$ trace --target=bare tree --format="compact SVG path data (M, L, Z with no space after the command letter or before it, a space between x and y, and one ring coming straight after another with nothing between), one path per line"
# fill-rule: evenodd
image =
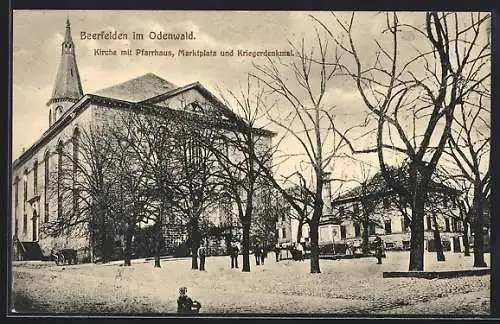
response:
M448 140L449 146L445 152L450 156L459 172L455 173L454 178L462 178L471 184L472 188L464 193L466 197L461 206L465 217L469 220L474 237L474 267L487 267L484 257L484 247L483 228L484 208L491 191L491 176L490 143L491 139L490 128L490 112L489 105L484 102L490 100L489 87L471 94L462 101L454 118L456 126Z
M174 162L176 166L172 187L174 199L172 201L172 207L174 212L184 219L188 232L192 259L192 269L198 269L197 252L201 241L200 220L204 212L216 203L220 193L220 183L215 174L218 172L217 161L212 152L205 148L216 145L217 137L219 130L215 128L207 128L204 126L188 120L186 122L178 124L175 128L175 136L173 140L176 150L174 157Z
M264 215L269 206L268 195L270 185L263 176L262 167L269 168L272 156L271 138L275 135L257 125L263 116L263 102L264 88L258 83L253 85L249 76L246 85L238 94L228 89L227 95L220 94L225 105L230 106L230 102L234 102L234 107L239 113L228 116L229 125L219 134L219 146L211 145L206 148L213 152L217 159L220 170L219 175L227 194L236 205L238 218L242 226L243 233L242 242L243 265L242 272L250 272L249 250L250 246L250 232L252 225L252 218L254 214Z
M148 188L147 194L151 197L150 203L146 208L146 219L154 221L153 239L155 260L154 267L161 267L160 260L161 248L164 242L164 234L165 227L171 220L172 216L173 190L173 180L176 169L173 163L173 157L178 152L173 139L176 135L173 131L178 121L162 114L157 113L155 114L136 114L130 117L130 123L133 130L128 138L128 142L136 157L138 163L143 166Z
M132 239L139 223L147 218L147 207L151 201L150 188L146 174L147 170L133 146L134 138L137 134L137 129L134 127L133 118L137 112L132 109L109 121L112 130L109 139L114 149L113 154L107 157L112 161L114 169L112 173L117 178L117 185L113 187L112 194L112 200L108 202L113 212L115 223L124 239L124 266L130 266L133 251L132 246Z
M326 100L325 95L331 81L339 70L338 65L334 64L327 64L329 60L329 45L317 32L316 45L307 50L304 40L297 46L291 44L294 50L294 56L289 63L268 58L267 64L255 66L257 72L253 75L264 84L272 95L279 101L280 115L276 116L269 113L268 118L297 144L300 153L293 157L306 162L312 175L311 188L306 191L312 202L312 215L309 221L311 244L311 254L310 273L320 273L318 239L319 235L318 230L319 222L323 212L323 189L326 178L326 170L332 167L334 160L338 155L345 142L339 135L333 114L334 106ZM301 215L304 211L303 205L298 205L295 198L283 186L268 168L262 168L275 188L279 190L291 206ZM308 174L301 174L301 178L308 179ZM338 61L338 56L334 55L333 62ZM287 153L288 158L294 154ZM267 111L271 111L272 104ZM346 132L340 133L345 136Z
M484 33L486 24L490 18L489 14L473 13L467 14L430 12L425 14L423 27L404 23L396 12L386 14L386 29L380 35L389 35L387 41L390 45L384 46L382 41L375 40L377 48L373 62L365 63L355 43L353 34L354 22L354 13L346 23L333 13L334 21L346 40L345 42L323 22L316 20L328 32L337 45L352 61L342 63L342 70L353 80L366 107L377 123L376 134L376 144L374 148L360 149L351 148L354 153L377 153L382 174L393 189L410 201L412 208L411 234L409 270L423 271L424 233L423 229L424 209L429 183L442 155L452 131L455 109L466 97L489 79L491 73L488 64L490 55L489 44L485 44L479 36ZM410 180L407 187L403 187L392 179L387 169L387 151L409 159ZM409 54L409 50L403 51L400 36L402 30L411 31L421 42L413 57L403 58Z
M49 214L50 201L57 201L57 216L47 220L41 228L46 234L55 237L78 233L89 236L90 256L91 261L97 257L102 257L104 262L109 261L113 252L114 227L111 208L109 204L116 181L113 162L109 157L113 154L114 149L108 139L111 132L108 126L90 126L89 128L79 129L75 132L71 141L65 145L61 142L58 146L56 154L57 164L51 168L47 167L48 185L46 189L48 198L45 205L45 213ZM47 156L45 163L50 164L50 157Z

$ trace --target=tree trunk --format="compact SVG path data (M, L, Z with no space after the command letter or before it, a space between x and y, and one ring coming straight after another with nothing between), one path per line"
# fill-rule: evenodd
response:
M249 220L245 220L247 221L242 222L243 229L242 246L243 264L242 268L242 272L250 272L250 259L249 255L250 235L250 225L251 225Z
M310 266L310 273L321 273L320 269L319 260L319 255L318 236L319 238L318 232L319 218L316 222L314 219L310 222L310 235L311 243Z
M161 268L160 257L161 252L160 249L161 243L161 239L163 239L163 236L161 232L161 226L157 225L156 226L157 228L155 229L156 233L155 238L155 244L154 242L155 249L154 264L154 268Z
M161 263L160 261L162 241L164 240L163 231L163 214L164 212L163 203L160 209L157 222L155 224L155 240L154 245L155 249L154 262L154 268L161 268Z
M90 229L89 238L89 262L92 263L93 263L94 257L94 241L92 229Z
M125 241L124 266L131 266L131 261L132 243L133 229L131 225L130 224L127 226L127 230L125 236Z
M369 252L369 224L367 219L366 218L363 222L363 233L362 252L364 254L368 254Z
M422 193L417 192L414 198L412 212L411 230L410 247L410 252L409 271L423 271L424 265L424 204L425 202L422 196Z
M299 219L297 234L296 239L297 239L297 243L300 243L302 236L303 219L302 217L300 218Z
M470 256L470 252L469 233L469 225L467 221L465 220L463 220L463 233L462 235L464 247L464 256Z
M474 220L472 228L474 232L474 263L473 267L488 267L484 259L484 253L483 220L482 200L475 192L474 205L474 214L472 215Z
M193 220L191 226L191 243L192 241L191 249L192 269L198 269L198 262L197 251L200 246L200 242L201 240L197 220Z
M224 236L226 249L227 252L230 256L231 251L232 233L232 228L229 228L229 230L230 232ZM226 230L227 232L227 229Z
M439 228L435 214L432 215L433 218L434 228L433 232L436 251L437 261L440 262L445 261L445 258L441 241L440 235Z

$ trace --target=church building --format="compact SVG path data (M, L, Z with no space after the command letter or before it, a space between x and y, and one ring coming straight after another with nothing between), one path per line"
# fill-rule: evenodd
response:
M84 93L82 86L75 53L75 45L72 39L70 23L67 19L64 39L61 45L61 56L52 94L46 104L48 125L47 130L12 163L12 200L11 204L12 218L13 260L28 259L40 259L49 255L52 249L63 248L73 248L84 254L90 253L90 243L88 235L76 235L56 237L46 236L41 228L51 220L59 216L63 208L61 199L50 196L48 189L50 178L54 171L60 170L64 162L60 153L63 149L72 151L77 158L79 151L79 137L82 131L91 125L95 125L103 122L124 108L145 106L208 115L212 118L221 118L234 113L198 82L182 86L178 86L151 73L146 74L91 94ZM195 110L200 102L212 102L214 108L203 111ZM263 137L271 139L274 133L264 130L259 130ZM220 222L227 222L216 215Z

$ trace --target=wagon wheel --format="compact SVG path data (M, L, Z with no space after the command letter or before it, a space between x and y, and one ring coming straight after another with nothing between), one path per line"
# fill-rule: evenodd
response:
M65 263L65 258L63 254L60 254L59 258L57 259L60 259L60 265L64 265Z

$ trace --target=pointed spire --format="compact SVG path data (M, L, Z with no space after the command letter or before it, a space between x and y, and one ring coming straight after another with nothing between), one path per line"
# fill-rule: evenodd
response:
M66 26L66 31L64 40L61 45L62 50L59 67L54 85L52 96L47 105L49 105L55 102L64 101L75 102L83 96L83 92L79 75L74 48L74 44L71 37L71 29L69 19L67 17Z
M71 28L69 18L68 16L66 23L66 30L65 34L64 43L69 43L73 44L71 36ZM64 51L64 47L63 45L63 49Z

